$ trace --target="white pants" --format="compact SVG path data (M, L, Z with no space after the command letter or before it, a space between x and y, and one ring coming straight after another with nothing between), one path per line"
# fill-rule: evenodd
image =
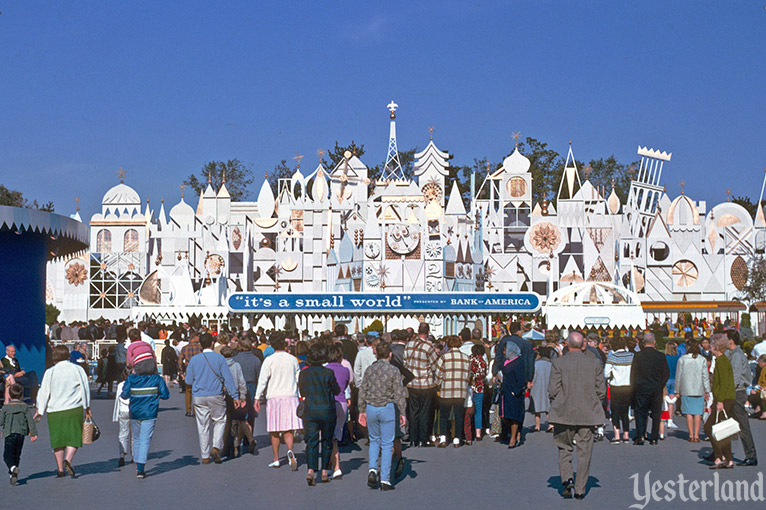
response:
M211 447L220 450L223 448L223 443L226 421L226 406L224 397L220 395L215 396L197 397L193 397L193 407L198 431L201 455L203 459L210 457L210 453ZM211 425L212 421L212 446L210 441Z
M129 411L121 412L118 417L119 431L118 439L120 456L123 457L131 453L131 429Z

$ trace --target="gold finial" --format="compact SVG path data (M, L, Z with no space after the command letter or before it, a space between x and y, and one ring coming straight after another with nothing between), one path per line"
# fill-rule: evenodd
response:
M519 131L515 131L511 136L512 139L513 137L514 142L514 146L517 147L518 145L518 139L520 138L521 134Z
M633 180L635 173L635 169L633 165L629 165L628 170L629 168L628 175L629 175L631 180Z
M685 180L683 180L679 182L679 183L681 187L681 195L684 195L685 193L685 187L686 183Z
M589 176L593 169L591 165L589 163L584 169L584 173L587 181L589 178Z
M292 158L297 161L297 169L300 169L301 160L305 157L296 151L296 155Z
M616 178L612 177L611 182L611 187L613 191L615 187L615 179Z
M731 198L732 192L730 188L727 188L726 191L727 198L727 202L730 202L731 200Z
M181 193L181 197L183 200L184 196L185 184L184 186L183 184L179 186Z
M434 126L433 128L432 126L428 128L430 139L430 140L434 140L433 139Z
M211 184L212 180L212 173L210 170L208 173L208 184Z
M570 137L569 142L570 147L572 145L572 141Z
M120 183L122 183L124 182L124 178L126 174L126 170L123 169L123 167L120 167L118 173L117 171L118 178L119 176Z
M316 151L317 156L320 161L322 160L326 153L326 152L324 149L320 148Z
M264 179L267 180L268 180L269 176L268 175L268 171L265 171L264 175Z
M222 184L225 184L226 180L225 170L223 170L222 173Z
M486 164L486 168L488 174L490 171L490 163L488 162Z
M165 196L161 197L161 203L164 204L164 197Z
M80 198L78 197L75 198L76 206L76 211L78 211L80 210L79 206Z

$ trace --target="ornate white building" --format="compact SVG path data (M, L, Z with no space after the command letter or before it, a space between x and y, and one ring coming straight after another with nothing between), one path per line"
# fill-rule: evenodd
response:
M630 188L628 203L623 205L614 190L596 189L588 179L582 180L570 144L556 202L532 203L530 161L516 149L499 168L473 180L479 187L467 204L454 183L445 202L449 154L437 148L432 139L415 157L414 180L404 179L396 150L395 103L391 103L389 154L384 171L385 180L370 182L367 165L349 152L335 168L317 167L305 175L299 166L290 179L280 180L277 191L264 181L256 202L233 202L224 183L218 191L209 184L193 208L182 199L166 213L163 203L157 212L146 205L142 214L140 194L122 182L104 194L101 211L90 218L90 253L48 265L48 301L58 306L65 321L133 316L183 320L195 315L207 321L227 320L226 296L232 291L275 292L499 292L532 291L545 296L565 285L586 281L606 282L627 287L646 301L724 301L736 298L747 280L749 261L766 247L766 222L760 201L755 219L741 206L727 201L711 208L682 194L671 201L661 184L662 168L672 155L639 146L642 164ZM306 318L301 327L328 328L326 318Z

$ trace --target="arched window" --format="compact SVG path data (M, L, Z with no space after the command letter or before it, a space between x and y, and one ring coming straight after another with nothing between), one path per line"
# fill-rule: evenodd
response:
M134 252L138 251L139 243L139 237L138 232L134 229L130 229L125 232L124 237L123 252Z
M108 253L112 251L111 243L112 239L111 232L106 229L101 229L97 234L96 251L99 253Z

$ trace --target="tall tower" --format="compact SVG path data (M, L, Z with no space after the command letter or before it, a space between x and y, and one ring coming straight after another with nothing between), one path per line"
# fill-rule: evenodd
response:
M642 157L637 177L632 180L628 200L628 218L631 234L635 237L644 237L656 212L656 208L664 188L659 185L664 162L670 161L672 154L639 146L636 153Z
M395 112L398 106L393 100L387 106L390 112L390 132L387 157L382 174L383 181L398 180L404 180L404 176L398 152L396 136L396 117Z

